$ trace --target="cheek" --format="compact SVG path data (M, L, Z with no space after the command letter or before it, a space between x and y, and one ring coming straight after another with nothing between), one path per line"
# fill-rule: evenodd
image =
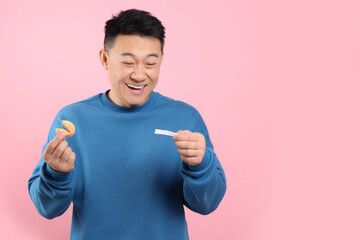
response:
M120 81L124 81L131 73L132 72L128 70L130 69L109 69L108 71L109 79L113 81L119 82Z
M157 81L157 80L159 76L159 69L149 69L147 72L147 74L151 80L156 81Z

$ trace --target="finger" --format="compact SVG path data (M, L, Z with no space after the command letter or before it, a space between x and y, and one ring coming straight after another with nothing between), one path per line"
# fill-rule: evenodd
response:
M63 152L60 157L60 159L59 157L60 161L64 161L64 162L68 161L71 155L72 151L70 147L67 147Z
M199 149L200 147L200 143L197 141L175 141L176 148L177 147L181 149Z
M68 159L67 159L64 161L68 164L73 164L75 160L76 156L74 152L71 152Z
M69 160L70 163L74 164L74 162L76 158L76 154L73 152L72 152L70 157Z
M185 131L180 131L176 132L179 133L172 138L176 141L198 141L198 137L197 134L191 132L187 130Z
M76 158L76 156L74 152L73 151L70 155L69 159L66 160L66 164L71 166L71 168L72 170L74 166L74 162Z
M52 155L54 158L59 159L63 152L64 152L68 145L68 142L66 141L61 141L63 142L59 142L61 143L57 146Z
M64 139L66 135L62 133L60 133L56 135L56 137L49 142L44 152L44 156L48 156L52 155L54 151L60 142Z
M76 158L76 155L73 151L70 158L70 159L73 163L74 162Z
M185 157L194 157L199 156L201 155L201 151L200 150L186 149L178 149L179 154Z
M196 165L200 163L201 161L199 163L199 158L197 157L189 157L181 156L181 159L186 162L190 164L191 165Z

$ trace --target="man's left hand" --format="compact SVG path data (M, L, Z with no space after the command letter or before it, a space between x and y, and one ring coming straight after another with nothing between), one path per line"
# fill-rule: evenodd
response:
M182 130L177 132L177 134L173 138L175 142L175 144L178 149L179 154L181 155L181 159L191 165L197 165L201 163L205 153L206 145L205 137L200 133L195 132L191 132L187 130L182 131Z

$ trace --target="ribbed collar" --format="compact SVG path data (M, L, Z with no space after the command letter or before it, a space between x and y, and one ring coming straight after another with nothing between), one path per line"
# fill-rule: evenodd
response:
M99 99L102 104L109 109L118 112L136 112L143 111L151 107L156 101L158 97L158 93L153 91L152 91L148 100L143 104L139 106L133 107L123 107L116 104L111 101L108 97L108 92L111 90L109 89L104 92L99 94Z

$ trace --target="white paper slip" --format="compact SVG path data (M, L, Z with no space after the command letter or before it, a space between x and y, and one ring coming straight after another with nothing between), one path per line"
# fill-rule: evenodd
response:
M155 132L153 133L161 135L174 136L178 134L176 133L171 131L165 130L155 129Z

